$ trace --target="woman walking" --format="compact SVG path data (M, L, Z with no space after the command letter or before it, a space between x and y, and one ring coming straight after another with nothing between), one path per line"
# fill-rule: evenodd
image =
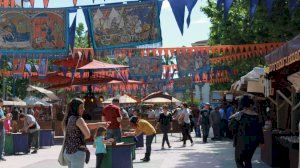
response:
M84 166L84 161L88 162L89 156L86 155L86 151L88 151L85 140L89 139L90 137L90 132L89 128L96 128L102 126L106 126L106 123L104 123L98 122L100 123L87 124L82 117L82 116L84 112L84 103L81 99L77 98L73 99L72 99L68 106L68 111L63 121L63 129L65 134L64 153L64 157L67 162L68 167L71 168L83 168Z
M168 135L168 134L171 128L172 131L173 129L172 120L172 116L170 112L169 113L168 108L165 104L165 106L163 106L163 113L160 114L158 121L156 125L156 129L158 129L158 125L160 125L161 132L163 133L162 148L160 149L164 150L165 149L164 147L165 141L170 149L171 147L171 146L169 142Z
M182 147L186 147L186 141L189 139L191 143L191 146L195 145L194 144L193 140L190 134L190 122L191 124L190 117L190 109L189 111L187 103L183 103L182 106L182 111L179 117L179 120L183 121L182 129L183 139L183 143Z
M251 160L254 153L257 148L260 144L262 148L264 143L262 124L260 123L258 115L252 108L254 104L253 100L248 96L244 96L241 100L241 105L243 106L243 110L237 113L230 117L230 120L229 127L233 133L234 137L235 157L236 164L238 168L252 168Z

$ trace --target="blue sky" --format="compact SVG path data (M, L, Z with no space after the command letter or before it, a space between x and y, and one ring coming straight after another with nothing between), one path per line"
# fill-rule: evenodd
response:
M209 35L209 28L211 24L209 20L203 12L201 12L200 7L206 5L206 0L198 0L198 2L195 6L192 13L191 18L191 23L188 29L186 23L185 24L184 32L183 37L181 34L174 17L168 1L164 0L163 4L160 17L162 33L163 43L163 47L172 47L191 46L191 43L202 40L208 39ZM62 7L66 7L73 6L73 0L49 0L49 8ZM81 10L77 11L77 24L81 22L85 23L85 19ZM92 0L78 0L77 6L84 5L91 5L93 4ZM106 0L105 2L102 0L95 0L95 4L102 4L106 2L119 2L123 0ZM35 8L43 7L43 0L35 0ZM72 21L75 15L71 15L70 18ZM187 18L187 8L185 16Z

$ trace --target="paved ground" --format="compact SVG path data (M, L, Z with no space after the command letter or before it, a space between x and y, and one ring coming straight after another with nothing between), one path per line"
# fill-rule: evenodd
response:
M230 141L222 141L214 142L210 141L206 144L201 144L201 139L197 137L195 145L191 147L189 141L186 148L181 148L182 142L177 141L179 140L179 134L174 134L170 138L172 147L171 149L161 150L161 135L157 135L157 141L152 145L153 153L151 159L151 161L147 163L143 163L138 160L144 156L144 149L142 148L137 150L137 158L134 162L133 168L202 168L233 168L235 167L233 151L232 144ZM7 162L0 162L0 168L60 168L57 159L61 146L52 146L54 147L39 150L39 153L34 155L30 154L28 155L6 156ZM255 155L252 160L254 168L270 168L260 161L260 150L256 150ZM90 168L95 167L95 156L92 154L90 163L85 167ZM94 153L94 149L90 145L91 153Z

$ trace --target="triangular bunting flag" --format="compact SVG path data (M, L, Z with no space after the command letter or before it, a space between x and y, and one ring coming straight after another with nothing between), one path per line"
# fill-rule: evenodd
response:
M35 0L30 0L30 4L33 9L34 7Z
M191 18L191 14L193 9L197 2L197 0L184 0L186 1L186 5L189 13L188 14L187 21L187 25L189 28Z
M49 0L43 0L44 8L48 8L48 6Z
M185 1L183 0L169 0L170 5L176 20L178 26L182 35L183 35L184 27L184 22L185 6Z

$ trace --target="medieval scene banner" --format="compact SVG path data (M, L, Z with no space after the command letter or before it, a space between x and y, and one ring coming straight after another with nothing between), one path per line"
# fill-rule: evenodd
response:
M133 56L129 58L129 71L130 71L129 75L130 79L138 80L142 80L145 82L152 81L158 79L160 80L162 76L162 57L156 56L147 56L143 57L139 56Z
M176 52L179 54L176 54L177 64L179 77L183 77L194 76L196 72L202 69L209 69L209 55L207 51L203 50L197 50L190 53L186 52Z
M185 91L194 87L194 83L193 82L192 77L181 77L183 78L174 79L173 84L173 93L185 92Z
M68 14L67 9L14 9L2 8L0 11L0 54L3 56L14 56L14 58L19 57L40 57L46 55L46 56L57 57L68 56L68 21L69 17Z
M107 50L124 47L133 47L145 44L151 44L161 42L161 33L159 20L158 3L157 1L144 1L140 2L132 2L125 4L114 4L103 6L92 7L88 9L89 16L92 32L92 38L93 46L96 51Z

